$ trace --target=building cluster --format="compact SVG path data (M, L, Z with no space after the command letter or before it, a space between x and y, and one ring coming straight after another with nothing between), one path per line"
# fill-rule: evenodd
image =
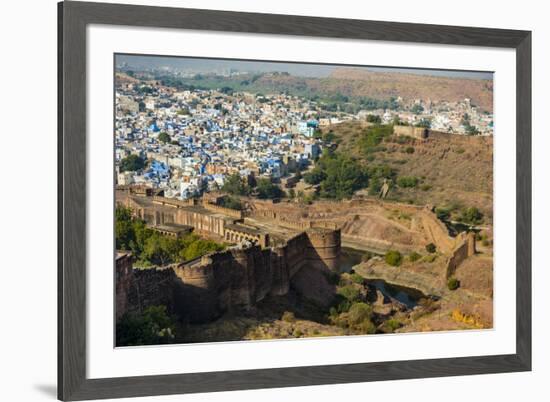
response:
M117 185L148 184L164 189L166 195L187 198L199 195L203 192L221 188L229 175L237 173L244 179L265 177L274 181L285 180L307 167L321 153L322 141L312 137L320 122L310 117L317 111L309 109L310 105L299 98L283 95L267 98L246 93L228 94L211 90L177 91L171 88L159 86L146 93L129 83L118 87L116 93L115 157L117 170ZM121 161L131 155L151 161L145 169L129 170L121 166Z
M434 130L459 133L464 132L464 115L468 117L467 123L478 128L482 134L492 134L492 115L480 113L466 100L457 104L415 101L417 106L414 113L409 106L393 111L384 110L362 111L356 114L323 111L319 105L306 99L285 94L263 95L225 90L181 90L156 83L145 83L135 80L117 80L116 94L115 145L115 160L117 185L140 184L163 189L165 196L186 199L222 188L229 175L239 174L243 181L264 177L283 184L296 182L300 171L306 169L320 154L325 144L315 134L318 128L336 124L346 120L364 120L369 115L378 115L383 122L401 121L411 125L428 118ZM132 168L121 163L132 155L142 161L149 161L145 167Z
M429 128L435 131L457 134L470 134L474 133L480 135L493 135L493 127L494 125L493 114L482 110L472 104L471 99L467 98L458 102L422 100L416 99L404 104L402 98L397 98L397 101L402 107L396 110L388 110L380 109L373 111L362 111L358 113L359 118L364 118L369 114L378 115L383 123L390 123L397 120L402 123L413 125L421 124L424 122L429 122Z

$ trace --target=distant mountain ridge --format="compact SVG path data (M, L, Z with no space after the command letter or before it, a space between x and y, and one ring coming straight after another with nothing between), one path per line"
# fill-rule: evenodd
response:
M353 96L369 96L375 98L401 97L407 100L416 99L439 101L447 100L453 102L460 101L466 98L470 98L474 104L491 113L493 109L493 80L448 77L413 74L386 72L376 72L363 69L345 68L340 68L333 71L329 77L321 80L327 90L340 90L344 95Z

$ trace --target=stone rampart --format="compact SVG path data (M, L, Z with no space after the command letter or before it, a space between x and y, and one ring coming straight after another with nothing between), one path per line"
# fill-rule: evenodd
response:
M475 254L476 251L475 246L475 234L472 232L466 233L462 232L457 238L457 243L446 263L446 271L445 269L447 279L451 277L455 274L457 267L467 258Z

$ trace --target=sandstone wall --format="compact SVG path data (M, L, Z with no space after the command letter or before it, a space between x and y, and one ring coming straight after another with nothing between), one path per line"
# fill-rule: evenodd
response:
M393 135L400 135L407 136L420 139L424 139L428 137L429 130L421 127L407 126L393 125Z
M475 254L475 234L471 232L469 233L460 233L458 240L458 245L454 249L451 255L448 259L446 265L446 277L447 279L454 275L458 266L467 258Z

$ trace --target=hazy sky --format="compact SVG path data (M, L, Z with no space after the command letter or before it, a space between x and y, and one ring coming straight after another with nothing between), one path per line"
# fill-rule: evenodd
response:
M295 76L316 77L326 77L336 68L346 67L341 65L294 63L250 61L219 59L178 57L154 56L116 55L116 66L126 63L133 68L156 68L167 67L191 70L195 72L213 72L231 68L238 71L257 72L287 72ZM410 73L424 75L481 79L493 79L493 72L481 72L450 70L416 69L369 66L350 66L355 68L360 67L375 71Z

